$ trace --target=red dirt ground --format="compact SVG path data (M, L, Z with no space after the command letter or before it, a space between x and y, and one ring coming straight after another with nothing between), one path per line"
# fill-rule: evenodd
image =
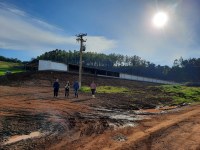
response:
M139 110L133 110L135 107L130 106L133 96L124 94L97 94L95 99L91 98L90 93L80 93L79 99L73 98L73 91L71 91L68 99L64 97L64 90L62 87L57 98L53 98L51 85L54 79L58 77L63 88L66 80L72 81L78 77L72 74L40 73L30 74L25 74L20 76L18 75L6 78L6 82L1 81L2 85L0 88L0 149L8 150L19 149L31 149L72 150L95 150L99 149L112 150L116 149L129 150L158 150L162 149L167 150L200 150L200 105L193 105L180 108L165 108L170 110L163 113L159 109ZM145 91L153 95L159 91L149 90L148 86L154 86L154 84L106 78L96 78L98 85L104 85L123 86L137 92L133 97L139 99L144 97ZM137 126L122 127L126 121L111 118L105 115L105 111L96 111L97 108L102 109L102 108L115 111L119 114L127 113L131 116L144 116L144 120L137 120L130 122ZM83 84L88 85L95 77L89 76L83 76ZM23 136L27 139L15 141L8 143L9 139L19 139ZM27 137L32 134L37 136L30 138ZM115 127L111 125L113 123Z

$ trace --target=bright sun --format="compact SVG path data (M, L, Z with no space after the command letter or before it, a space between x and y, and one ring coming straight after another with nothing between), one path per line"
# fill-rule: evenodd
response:
M168 20L168 15L164 12L157 12L154 16L152 20L154 26L158 28L161 28L165 26Z

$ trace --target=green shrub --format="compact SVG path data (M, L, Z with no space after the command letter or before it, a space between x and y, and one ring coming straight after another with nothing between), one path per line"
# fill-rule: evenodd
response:
M108 86L98 86L97 88L97 92L100 93L125 93L130 92L130 90L126 88L122 87ZM90 92L90 87L86 86L82 86L81 89L82 92L87 92L85 93Z

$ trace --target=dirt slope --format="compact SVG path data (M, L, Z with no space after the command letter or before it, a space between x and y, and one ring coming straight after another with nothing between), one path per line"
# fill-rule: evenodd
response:
M157 150L164 149L174 150L181 149L189 149L196 150L200 149L200 105L188 106L174 109L167 111L163 111L155 109L145 110L137 110L132 104L134 99L139 99L145 101L145 94L156 95L160 91L154 91L148 87L156 84L138 82L123 80L104 78L98 78L91 76L83 76L83 84L88 85L93 79L100 85L108 85L129 87L134 92L134 96L125 94L97 94L97 98L92 99L90 93L81 93L78 99L74 98L72 89L68 99L64 97L64 87L60 90L58 98L53 98L52 88L52 84L55 78L59 78L61 83L61 88L67 80L73 81L78 78L76 74L72 74L49 72L42 72L38 73L25 73L13 75L0 79L0 149L8 150L19 149L31 149L74 150L79 149L83 150L109 149L124 149L148 150L153 149ZM148 101L150 103L155 101Z

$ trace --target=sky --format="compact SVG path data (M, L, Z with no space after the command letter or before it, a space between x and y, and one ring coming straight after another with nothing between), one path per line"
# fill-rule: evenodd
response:
M80 50L80 44L76 40L76 35L80 33L87 33L86 40L86 51L102 53L108 54L113 53L131 56L136 55L146 60L159 65L165 65L172 66L175 59L184 58L182 59L196 58L200 58L200 8L200 0L113 0L0 0L0 55L11 58L17 58L23 61L28 61L44 53L55 49L68 50ZM155 27L152 22L153 16L160 11L165 12L168 16L168 20L165 26L161 28Z

